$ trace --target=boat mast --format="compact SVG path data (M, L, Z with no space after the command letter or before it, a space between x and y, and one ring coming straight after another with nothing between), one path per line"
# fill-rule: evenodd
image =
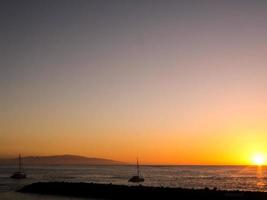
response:
M21 172L22 168L21 155L19 153L19 172Z
M137 174L140 178L141 173L140 175L140 170L138 158L137 159Z

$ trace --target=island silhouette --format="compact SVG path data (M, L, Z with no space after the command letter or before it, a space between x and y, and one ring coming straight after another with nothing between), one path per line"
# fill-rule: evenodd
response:
M53 156L31 156L23 157L23 162L25 166L30 165L123 165L128 164L123 162L108 159L87 157L75 155L55 155ZM0 165L17 165L19 159L15 158L10 158L8 159L0 159Z

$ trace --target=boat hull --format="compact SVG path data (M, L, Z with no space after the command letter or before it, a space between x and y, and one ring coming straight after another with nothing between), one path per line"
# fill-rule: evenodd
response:
M129 182L134 182L135 183L144 182L144 178L139 176L134 176L127 181Z
M26 174L22 172L15 172L11 177L11 178L16 179L22 179L26 178Z

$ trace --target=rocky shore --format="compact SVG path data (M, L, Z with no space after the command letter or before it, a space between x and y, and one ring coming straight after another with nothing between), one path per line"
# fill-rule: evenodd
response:
M236 199L256 200L267 199L267 193L263 192L235 191L224 191L213 189L203 188L205 189L195 189L173 188L162 187L136 186L117 185L109 184L87 183L54 182L38 182L23 187L17 192L28 193L55 195L74 197L101 198L102 199L184 199L188 200L193 199L231 200Z

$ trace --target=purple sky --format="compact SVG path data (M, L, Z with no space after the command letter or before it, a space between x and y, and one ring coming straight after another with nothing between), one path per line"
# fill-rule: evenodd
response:
M34 137L36 144L46 141L44 147L49 147L48 143L66 136L71 140L74 132L77 137L94 141L91 145L93 150L75 148L75 141L66 146L66 151L89 155L98 155L124 159L135 154L138 148L142 149L133 138L138 138L145 142L150 138L161 138L186 137L184 132L190 132L189 137L209 138L212 131L217 133L218 137L232 133L236 130L256 129L260 139L267 128L263 123L266 118L267 82L267 1L260 0L250 1L243 0L225 1L126 1L80 1L60 0L52 1L47 0L17 1L9 0L0 2L0 92L1 101L0 124L0 155L11 154L21 151L31 154L47 153L22 138ZM113 145L121 142L132 145L133 151L121 156ZM16 138L22 139L22 145L16 144ZM104 145L110 145L108 149L98 150ZM114 149L115 154L109 154L110 149ZM117 141L125 136L125 140Z

